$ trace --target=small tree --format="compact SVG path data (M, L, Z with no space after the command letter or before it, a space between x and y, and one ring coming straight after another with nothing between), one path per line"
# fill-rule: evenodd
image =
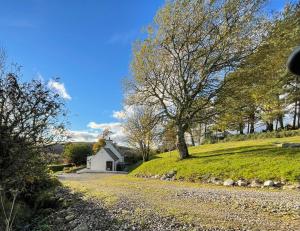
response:
M92 155L92 149L90 145L89 144L77 143L70 143L65 146L63 155L69 163L73 163L77 165L83 164L87 162L86 161L87 156Z
M93 147L92 150L93 148L93 153L96 154L101 148L105 146L106 142L105 144L105 139L101 137L102 138L99 138L97 142L94 144L93 143Z
M149 160L152 145L154 144L155 140L158 136L157 126L159 119L155 116L154 108L139 107L134 110L133 114L128 115L126 120L124 124L124 128L127 136L128 143L132 146L138 149L140 152L144 162Z
M105 128L102 132L101 136L100 137L97 142L93 145L93 151L95 155L101 148L105 146L105 140L109 138L109 137L112 133L112 132L109 128Z

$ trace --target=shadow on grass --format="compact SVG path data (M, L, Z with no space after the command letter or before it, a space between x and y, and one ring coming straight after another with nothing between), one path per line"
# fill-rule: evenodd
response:
M245 155L250 156L257 155L272 156L276 154L284 154L286 150L279 150L278 148L270 146L271 145L264 145L262 146L256 147L250 146L231 148L227 148L219 150L214 151L204 152L192 153L190 157L186 158L188 159L192 159L211 158L220 156L239 155ZM277 152L275 154L274 150L275 151Z

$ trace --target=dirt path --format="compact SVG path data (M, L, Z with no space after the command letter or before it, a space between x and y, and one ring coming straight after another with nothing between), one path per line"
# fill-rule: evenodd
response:
M158 180L146 179L140 179L128 176L120 175L115 176L108 174L75 174L71 175L66 175L60 178L65 185L77 192L82 192L86 199L105 208L107 215L117 220L125 226L113 229L107 228L107 230L226 230L300 230L300 191L266 190L257 190L245 188L227 188L218 186L202 185L194 183L178 182L167 182ZM86 230L99 230L92 227Z

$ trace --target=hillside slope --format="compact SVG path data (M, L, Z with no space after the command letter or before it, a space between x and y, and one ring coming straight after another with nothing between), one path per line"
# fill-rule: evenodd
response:
M275 145L276 143L293 142L300 142L300 135L294 137L278 138L230 142L224 143L210 144L193 147L189 149L191 157L184 160L179 160L177 151L164 153L154 156L152 160L143 164L131 172L132 175L161 175L173 170L177 171L176 178L183 178L189 180L199 180L210 176L217 177L222 179L231 178L235 180L243 178L246 179L256 179L265 180L269 179L280 180L286 180L295 182L300 180L300 148L282 148Z

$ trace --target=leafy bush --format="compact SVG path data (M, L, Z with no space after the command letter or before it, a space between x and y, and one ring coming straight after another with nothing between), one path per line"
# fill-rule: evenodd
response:
M92 155L93 151L92 152L92 148L89 144L79 143L69 143L71 144L67 144L64 149L64 153L63 155L66 159L68 163L73 163L77 165L83 164L87 162L86 161L87 156Z
M87 166L85 165L79 165L81 166L66 167L62 170L66 173L75 173L79 170L83 169Z
M63 169L67 167L71 167L74 165L72 164L59 164L55 165L48 165L49 170L53 171L54 172L61 171L65 170Z

